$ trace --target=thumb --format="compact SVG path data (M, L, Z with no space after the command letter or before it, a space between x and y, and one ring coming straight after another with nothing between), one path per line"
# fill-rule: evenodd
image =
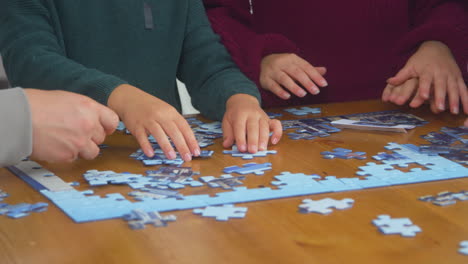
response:
M409 79L417 77L415 73L409 69L411 68L407 66L405 66L393 77L389 78L387 81L387 83L392 85L394 86L398 86L402 84Z

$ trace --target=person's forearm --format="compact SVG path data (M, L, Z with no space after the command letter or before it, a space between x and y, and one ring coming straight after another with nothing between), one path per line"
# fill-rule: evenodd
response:
M14 88L0 91L0 120L1 124L0 129L0 167L16 164L26 157L30 155L32 151L32 130L31 115L28 102L26 96L21 88Z

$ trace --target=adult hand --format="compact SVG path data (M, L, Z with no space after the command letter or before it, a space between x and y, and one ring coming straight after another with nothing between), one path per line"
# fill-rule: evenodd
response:
M282 136L282 126L280 121L275 119L270 119L266 113L261 108L257 99L251 95L243 94L237 94L230 97L226 105L226 112L223 119L222 125L224 138L223 145L226 148L232 146L235 142L240 152L248 151L255 154L258 150L262 151L267 149L268 142L270 131L272 131L271 142L273 144L277 144Z
M294 54L272 54L263 58L261 62L260 84L263 89L268 90L284 100L289 99L292 93L299 97L304 97L308 92L315 95L320 92L318 86L323 87L328 86L327 82L323 77L326 72L326 67L315 67L300 57ZM299 84L306 89L305 90L298 85Z
M115 110L130 131L136 138L145 154L149 157L154 157L154 151L148 139L148 135L153 135L168 159L172 159L176 158L176 154L169 141L168 137L172 140L181 157L186 161L192 160L192 155L196 156L200 156L200 149L194 135L192 130L186 120L180 115L176 109L167 103L133 86L127 85L121 85L112 92L108 100L108 104L111 109Z
M104 141L106 135L112 134L118 124L118 117L113 111L106 107L85 96L65 91L44 91L32 89L24 89L28 99L32 116L33 138L33 150L31 156L34 159L52 162L70 162L79 157L86 159L94 159L99 153L98 145Z
M401 70L393 77L387 80L389 85L385 88L381 100L401 104L406 102L412 97L410 104L411 107L418 107L421 105L433 95L434 104L433 111L437 113L446 110L445 100L448 95L448 98L450 111L454 114L459 114L459 103L461 102L465 113L468 113L468 94L467 87L463 79L461 72L452 55L449 48L443 43L436 41L425 41ZM411 78L418 78L418 87L402 85Z

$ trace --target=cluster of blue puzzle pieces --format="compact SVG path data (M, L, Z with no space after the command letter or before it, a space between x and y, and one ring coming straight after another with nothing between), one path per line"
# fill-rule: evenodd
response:
M130 201L120 194L109 194L104 197L94 196L92 191L78 191L68 184L69 189L62 186L58 177L50 172L42 175L47 181L38 176L30 177L31 172L41 166L33 162L27 161L9 169L15 173L48 198L76 222L86 222L120 217L124 217L132 228L141 229L146 223L164 227L168 221L175 221L175 216L162 217L159 212L188 209L194 209L194 213L222 221L245 216L247 208L232 205L238 203L331 192L336 192L467 177L468 169L461 164L459 156L455 162L443 157L442 154L453 154L454 150L466 160L466 141L462 136L466 135L466 129L444 128L441 133L430 133L425 137L432 145L418 147L410 144L389 143L385 148L392 153L382 152L372 157L380 164L369 162L355 173L360 177L339 178L332 176L309 175L301 173L282 172L271 183L276 189L266 187L249 189L245 187L240 187L243 176L224 175L219 178L210 176L200 177L201 182L192 179L194 173L182 167L163 168L155 171L148 171L146 176L128 173L89 171L84 175L91 186L111 184L126 184L137 190L128 195L135 197L135 202ZM298 128L296 138L326 136L339 130L328 125L332 117L327 120L316 119L292 120L283 123L289 128ZM372 222L385 234L399 233L403 236L413 236L422 230L408 219L393 219L386 215L381 215ZM352 207L354 200L346 199L339 201L327 198L320 201L304 200L300 207L300 212L315 212L326 214L331 212L331 208L342 209ZM204 124L193 119L188 121L191 126L197 126L197 139L210 140L220 137L221 131L220 123ZM242 166L225 167L224 173L255 174L260 175L271 169L272 163L257 164L252 163ZM171 189L202 186L204 182L214 188L222 188L230 191L218 193L214 196L204 195L193 195L185 196ZM339 148L331 152L323 152L324 158L366 159L366 153ZM370 114L366 122L410 123L414 124L414 118L403 114L395 118L382 112L380 119ZM149 165L167 164L179 166L184 162L166 163L161 151L155 145L155 153L161 157L148 159L140 150L131 155L137 160L150 161ZM225 151L226 154L247 159L277 153L274 151L265 151L255 155L240 153L234 146L231 151ZM47 204L29 206L28 211L17 209L17 216L25 212L46 210ZM406 167L410 164L417 164L425 169L415 168L408 171L398 170ZM466 193L456 195L452 193L450 198L461 200L467 199ZM462 253L466 246L465 240L460 244ZM446 146L460 141L462 146ZM54 182L54 188L48 188L47 182ZM7 211L0 204L0 214ZM159 163L151 163L151 160L164 160ZM426 199L432 202L440 198ZM423 120L418 120L419 125L424 124ZM3 195L0 190L0 202ZM57 186L63 188L58 191Z

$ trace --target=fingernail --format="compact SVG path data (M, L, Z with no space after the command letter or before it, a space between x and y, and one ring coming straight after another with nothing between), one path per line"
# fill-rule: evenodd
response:
M238 148L239 151L244 152L246 151L246 145L239 145Z
M303 90L302 89L299 93L300 98L301 97L304 97L306 94L307 93Z
M441 103L438 105L438 109L441 111L444 111L445 109L444 105L445 104Z
M201 152L199 148L197 148L196 150L195 148L194 155L196 156L200 156Z
M288 99L292 96L291 95L286 93L284 93L283 96L283 98Z
M320 90L319 89L315 89L313 94L316 95L320 93Z
M261 151L265 151L267 148L266 144L262 144L264 143L260 144L259 149Z
M454 114L458 114L459 112L459 111L458 107L453 107L452 110L453 115Z
M169 151L168 154L168 158L171 159L175 159L176 157L176 153L173 151Z
M278 138L274 137L273 139L272 137L272 144L277 144L278 142Z
M321 84L322 87L324 87L328 86L328 83L326 81L322 81Z
M250 151L251 149L253 153L256 153L258 150L257 145L250 145Z
M184 161L191 161L192 159L192 155L189 153L185 153L183 156Z

